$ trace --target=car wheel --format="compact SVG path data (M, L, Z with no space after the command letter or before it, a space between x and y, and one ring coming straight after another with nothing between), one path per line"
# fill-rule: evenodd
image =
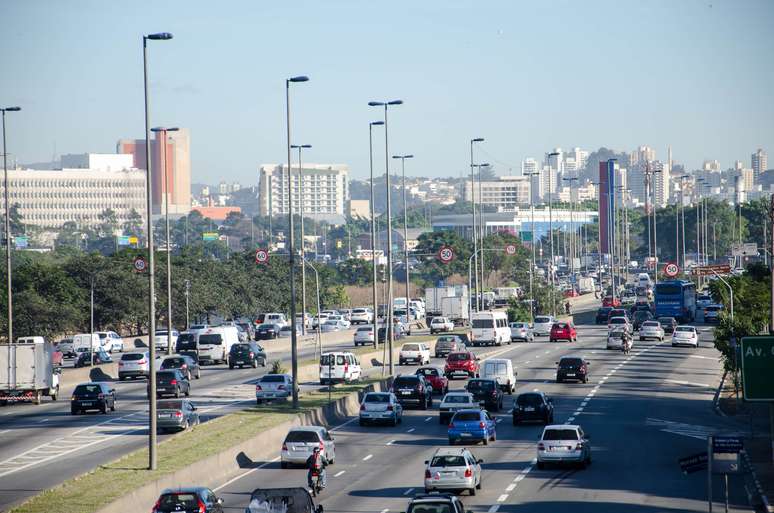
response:
M395 416L391 421L391 426L393 427L397 426L398 422L397 416Z
M486 434L483 440L483 445L488 445L489 443L489 438Z
M252 368L254 368L254 369L258 367L258 359L253 359L252 364Z
M79 413L80 412L76 409L71 409L71 415L78 415Z
M359 419L359 426L363 427L366 424L364 420L363 419Z
M100 412L103 414L107 414L107 409L108 409L106 404L100 408Z
M261 405L263 402L263 400L261 399L256 399L256 403L257 405Z
M175 391L174 396L175 398L179 398L180 396L180 390L178 386Z
M481 490L482 488L482 478L480 478L478 484L476 485L476 489Z
M229 365L229 369L232 370L234 369L234 365L230 364Z
M427 403L427 399L425 398L424 397L420 406L420 409L425 410L426 410L428 406Z
M448 439L449 443L450 446L454 446L455 445L455 441L451 438Z
M287 469L288 467L288 463L283 461L281 463L281 469Z
M541 470L545 469L545 463L540 461L537 461L536 466L539 470Z
M200 379L200 370L198 367L197 370L196 374L195 379Z
M114 399L111 405L110 410L115 413L116 409L115 399Z
M474 496L476 495L476 488L474 487L469 489L469 495Z

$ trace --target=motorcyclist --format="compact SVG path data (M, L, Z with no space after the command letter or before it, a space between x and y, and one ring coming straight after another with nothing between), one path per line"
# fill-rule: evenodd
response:
M569 315L571 312L571 305L569 301L566 301L565 306L565 313Z
M310 489L313 489L314 483L314 476L319 475L320 484L321 488L325 488L327 479L325 468L327 466L328 462L319 447L315 447L311 456L307 459L306 463L308 470L308 485Z
M627 330L623 330L621 336L621 349L624 353L628 354L631 348L632 344L632 338L630 334L629 334Z

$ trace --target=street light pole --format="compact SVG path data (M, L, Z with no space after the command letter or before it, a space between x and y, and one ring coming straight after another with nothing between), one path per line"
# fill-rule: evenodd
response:
M549 271L551 287L551 312L554 317L556 314L555 284L554 269L554 245L552 207L552 194L551 190L552 186L552 175L550 163L550 158L553 157L559 156L559 152L552 152L548 154L549 161L548 172L549 176L548 191L549 219L550 252L551 258L549 264ZM558 170L558 161L557 163L557 172Z
M185 279L185 288L186 310L186 320L185 327L186 325L186 330L188 330L190 326L189 317L189 306L190 284L190 280Z
M7 288L7 336L9 345L14 345L13 334L13 317L12 294L12 271L11 248L10 215L9 190L9 185L7 163L6 122L5 120L6 112L17 112L22 109L17 106L0 108L2 115L3 158L4 180L5 225L7 278L6 284Z
M298 361L296 305L295 269L294 227L293 218L291 156L290 98L289 92L291 83L296 83L305 82L309 80L307 76L297 76L285 79L286 89L286 110L288 185L288 214L289 228L288 235L290 286L291 342L291 359L293 382L292 405L294 409L298 408L299 403L297 382L299 382L298 377Z
M373 282L372 291L373 311L374 341L374 347L378 348L378 307L377 284L376 236L376 226L374 198L374 184L373 161L373 147L372 130L374 126L380 126L384 125L384 121L375 121L369 123L369 154L370 176L370 201L371 223L371 238ZM318 318L318 330L319 328L319 316ZM385 327L385 334L387 330Z
M567 177L562 180L570 183L570 224L571 228L570 247L570 257L571 261L570 268L571 273L574 274L575 269L574 267L575 255L577 251L577 244L575 231L574 214L574 204L572 196L573 187L571 182L577 182L579 177Z
M147 40L170 40L173 36L169 33L157 33L143 36L144 93L145 115L146 189L147 242L148 246L149 314L149 341L150 365L148 394L149 400L149 470L157 470L157 422L156 403L155 344L153 340L156 331L155 286L155 266L152 215L152 164L150 146L150 132L147 47Z
M406 310L407 320L410 320L410 278L408 252L407 221L407 203L406 192L405 169L405 160L413 158L413 155L403 155L401 156L395 155L391 158L401 160L402 174L403 204L404 216L403 214L404 228L404 260L406 279L405 287L406 293Z
M681 211L681 218L682 230L681 234L682 240L682 265L684 269L686 266L686 250L685 227L685 212L684 203L685 195L684 197L685 180L691 177L688 175L681 175L681 205L680 203Z
M478 244L476 212L474 163L473 150L474 143L479 142L484 142L485 138L478 138L470 139L470 160L471 192L472 218L472 234L474 250L473 255L476 272L474 278L475 290L471 290L472 296L474 300L474 309L480 312L478 300L479 290L478 271L478 259L477 255L478 251Z
M391 210L391 183L389 165L388 124L388 106L402 105L402 99L383 102L372 101L367 104L373 107L384 107L385 144L385 165L386 177L387 209L386 213L387 219L387 278L388 282L387 313L387 323L386 330L389 349L389 371L391 376L394 372L393 351L394 334L393 317L393 282L392 259L392 225Z
M300 257L303 261L305 257L304 234L304 203L305 199L304 194L302 164L301 157L302 149L308 149L313 147L307 144L302 145L291 145L291 148L298 149L299 177L299 188L300 232ZM302 334L306 336L306 267L302 264Z
M530 202L531 224L531 255L532 257L530 273L530 301L531 299L530 308L531 320L534 321L535 307L534 293L533 290L534 274L536 266L536 249L535 230L534 207L534 200L532 186L533 182L531 177L535 176L539 176L539 172L536 171L528 174L530 181Z

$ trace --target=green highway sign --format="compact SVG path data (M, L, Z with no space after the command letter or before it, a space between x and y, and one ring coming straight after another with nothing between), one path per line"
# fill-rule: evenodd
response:
M751 401L774 402L774 380L771 376L774 368L774 336L749 336L742 338L740 351L744 401Z
M202 237L203 241L217 241L218 239L218 233L216 232L203 232Z
M530 231L520 231L520 237L521 241L526 242L531 242L532 240L532 232Z

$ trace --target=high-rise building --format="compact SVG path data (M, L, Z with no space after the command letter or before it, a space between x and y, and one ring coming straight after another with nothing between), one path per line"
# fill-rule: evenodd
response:
M167 132L166 142L162 140L164 136L162 132L155 132L154 138L151 142L151 156L153 163L151 180L152 184L152 205L154 214L161 214L165 212L165 205L169 202L169 213L174 214L187 214L191 208L191 172L190 149L190 134L188 129L181 128L177 131ZM133 167L140 169L147 169L145 139L120 139L117 144L117 153L133 155ZM167 182L165 187L164 178L163 154L166 148L166 164Z
M545 156L544 164L551 168L560 175L564 173L564 154L561 148L558 147L553 149L552 153L547 153Z
M609 254L614 243L613 226L615 226L616 203L619 197L616 193L617 187L622 185L618 183L619 174L619 167L617 162L613 160L599 162L599 195L598 199L599 211L598 215L601 252Z
M534 173L538 172L539 166L538 162L533 158L530 157L523 160L521 164L521 174L525 176Z
M702 167L702 170L706 172L720 172L720 165L719 161L715 160L704 160Z
M648 146L640 146L634 151L630 153L629 162L630 167L633 167L637 164L656 160L656 153L654 149Z
M350 198L349 189L349 167L343 164L305 164L302 169L303 179L303 200L305 217L320 219L334 219L341 221L347 214L347 203ZM261 215L278 214L287 214L289 210L287 164L264 164L259 167L259 203ZM301 198L301 185L298 166L293 166L291 182L293 191L293 204L294 212L300 212Z
M655 207L663 207L669 202L670 192L670 183L671 183L667 167L661 161L653 161L650 166L652 174L652 187L651 191L653 195L653 203Z
M767 153L763 150L759 148L756 152L751 155L751 166L755 174L756 181L761 174L768 169Z
M579 172L584 170L586 166L589 156L589 152L578 147L575 147L569 155L575 160L575 164L576 168Z
M481 181L481 204L488 206L493 207L500 211L512 210L518 206L525 206L529 204L530 198L530 176L500 176L497 180L485 181ZM471 202L475 194L476 201L479 202L479 185L477 181L472 182L468 179L465 183L464 198L465 202Z

